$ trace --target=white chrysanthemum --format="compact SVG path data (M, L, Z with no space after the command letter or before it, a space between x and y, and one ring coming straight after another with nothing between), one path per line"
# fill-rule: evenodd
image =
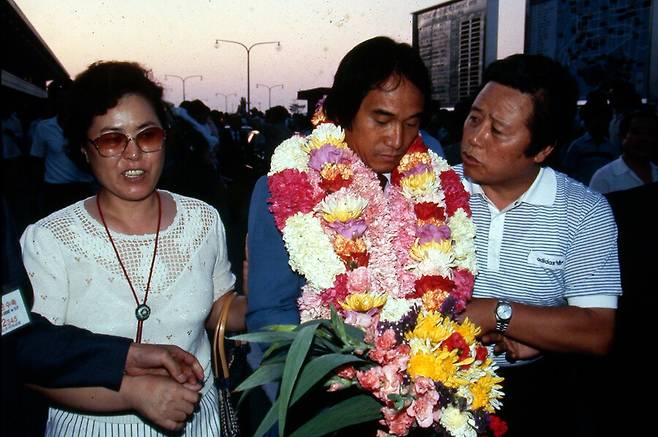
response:
M410 355L425 354L431 354L439 348L438 344L433 346L429 338L424 338L412 337L408 342L411 351Z
M326 144L332 144L338 147L347 147L346 143L344 142L345 134L342 128L336 125L329 123L323 123L314 130L308 138L308 142L307 145L308 149L319 148Z
M346 222L360 217L369 203L366 199L352 194L343 188L343 189L329 195L315 208L322 213L324 218L328 222L333 222L335 221Z
M448 224L451 230L452 237L454 240L473 239L475 238L475 225L470 217L469 218L464 210L460 208L448 220Z
M434 152L430 150L428 150L428 152L430 156L432 161L432 165L439 174L444 171L451 169L451 167L446 160L438 155Z
M425 257L422 261L418 262L414 267L417 272L417 276L432 275L439 275L451 279L452 277L452 272L451 268L455 266L454 260L454 256L452 252L447 253L437 249L427 249Z
M308 167L309 157L308 153L304 150L305 141L303 137L296 135L282 142L275 150L272 156L270 169L267 176L269 176L286 169L296 169L302 172L307 171Z
M441 412L440 424L454 437L477 437L474 420L469 412L463 412L453 406L449 406L442 409Z
M380 314L380 321L397 322L405 315L410 312L415 305L421 305L421 299L408 299L389 296Z
M290 257L289 263L292 269L303 275L312 286L319 289L329 288L333 286L336 275L346 272L344 265L335 253L330 239L324 232L319 220L310 214L297 213L287 219L283 232L283 238Z

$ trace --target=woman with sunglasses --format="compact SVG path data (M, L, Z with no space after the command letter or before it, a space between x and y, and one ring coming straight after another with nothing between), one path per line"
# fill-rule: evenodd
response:
M175 344L195 355L204 368L206 378L196 386L182 385L160 374L126 378L118 392L95 387L51 390L40 389L58 405L50 409L46 432L48 436L97 435L100 429L103 435L151 435L172 430L183 430L186 436L220 435L217 394L211 379L210 347L205 328L215 326L224 298L233 287L235 279L227 259L224 229L216 210L201 201L155 189L164 166L167 117L161 89L138 64L123 62L98 62L79 75L74 82L65 130L72 156L90 167L100 186L97 195L58 211L27 228L21 240L25 265L35 291L34 310L56 324L71 324L96 332L133 338L137 342ZM239 297L229 316L229 329L242 329L246 302ZM156 417L157 426L144 417Z

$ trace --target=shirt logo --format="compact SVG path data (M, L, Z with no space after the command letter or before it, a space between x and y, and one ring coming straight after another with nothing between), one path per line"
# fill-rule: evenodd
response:
M564 268L564 256L559 256L549 255L539 251L530 251L527 260L529 264L548 269L553 270L560 270Z

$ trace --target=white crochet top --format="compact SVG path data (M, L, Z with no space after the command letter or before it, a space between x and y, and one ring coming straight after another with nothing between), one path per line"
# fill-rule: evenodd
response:
M102 224L92 217L84 207L84 200L58 211L28 227L21 238L24 263L34 290L35 297L33 311L42 315L55 324L70 324L99 333L135 338L137 323L135 315L136 302ZM202 201L171 193L176 205L176 214L172 224L161 232L147 304L151 309L151 316L144 322L142 338L143 343L175 344L195 355L206 371L206 381L210 375L210 345L205 329L205 321L215 300L233 288L235 280L227 257L224 228L216 210ZM141 304L143 299L153 253L155 234L127 235L110 231Z

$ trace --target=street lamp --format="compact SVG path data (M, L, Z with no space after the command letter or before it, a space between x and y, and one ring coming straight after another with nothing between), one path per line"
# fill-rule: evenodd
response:
M223 96L225 101L225 112L229 113L228 112L228 108L227 101L228 97L232 96L236 96L237 98L237 94L236 93L232 93L227 95L219 92L216 92L215 95L218 96Z
M273 44L277 44L277 49L280 49L280 41L272 41L258 42L251 45L247 46L241 42L231 40L217 39L215 41L215 48L219 48L221 42L236 44L242 46L246 50L247 56L247 113L250 108L250 52L253 47L260 45Z
M184 77L183 77L176 75L169 74L165 74L165 80L166 80L170 77L177 78L181 80L182 84L183 97L183 101L185 101L186 100L185 83L188 79L194 78L198 78L202 81L204 76L200 75L192 75Z
M268 108L271 108L271 90L274 88L281 87L281 89L285 88L283 84L279 84L270 86L263 84L258 83L257 86L257 88L262 87L268 88Z

